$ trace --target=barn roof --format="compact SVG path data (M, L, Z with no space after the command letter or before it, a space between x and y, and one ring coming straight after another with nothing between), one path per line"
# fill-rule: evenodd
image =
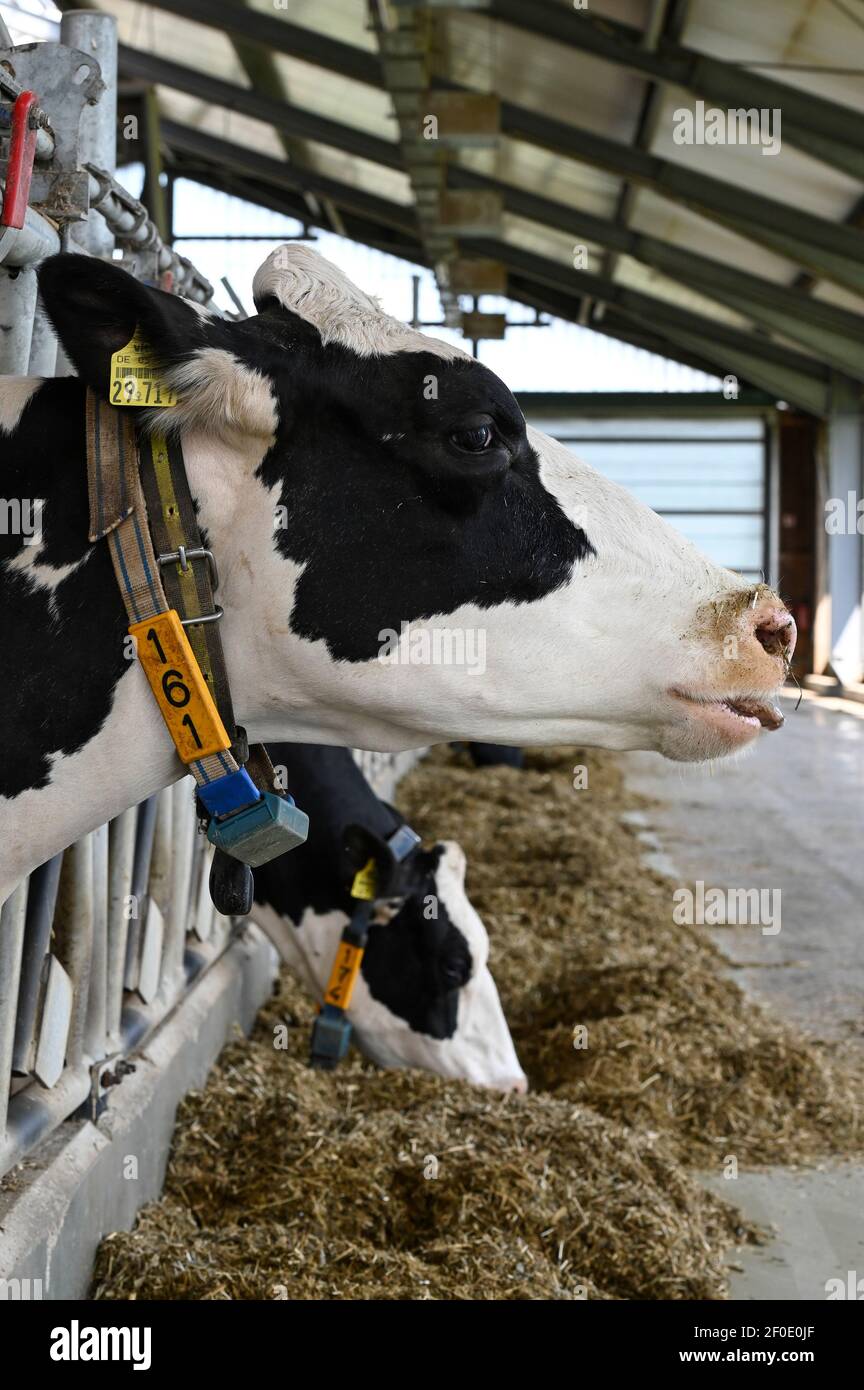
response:
M728 374L821 415L828 408L832 369L864 381L864 3L851 0L594 0L583 10L569 0L492 0L419 6L415 0L219 0L101 0L120 22L120 77L157 86L163 156L173 170L437 269L446 308L455 309L453 255L478 258L506 273L508 297L722 376ZM676 144L677 114L711 108L781 111L781 151L768 155L760 144ZM450 131L444 173L446 190L461 196L441 201L418 125L431 109ZM453 93L486 94L459 117Z

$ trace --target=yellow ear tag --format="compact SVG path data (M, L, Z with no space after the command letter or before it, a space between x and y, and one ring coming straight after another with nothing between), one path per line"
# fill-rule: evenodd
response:
M356 873L352 884L351 893L352 897L368 901L373 901L376 895L377 885L377 877L375 859L371 856L364 867Z
M112 405L121 406L165 408L177 406L178 397L164 381L151 349L140 335L140 331L137 327L129 343L112 355L110 370L109 399Z

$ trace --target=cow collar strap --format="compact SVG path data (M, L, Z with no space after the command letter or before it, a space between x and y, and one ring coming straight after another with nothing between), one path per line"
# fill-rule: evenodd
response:
M208 837L218 850L248 866L260 865L306 840L308 819L276 785L272 765L261 744L247 751L244 734L236 728L218 625L222 612L212 597L219 578L213 554L202 545L180 445L157 436L139 438L130 415L106 403L87 388L86 429L91 542L106 538L138 655L179 757L196 780L198 797L206 812Z
M392 886L393 872L420 844L421 838L409 825L403 824L386 841L380 863L372 856L354 876L350 893L354 906L351 917L342 931L322 1004L313 1026L310 1049L310 1067L332 1071L347 1052L351 1035L351 1024L347 1014L366 948L371 920L376 900L387 897Z

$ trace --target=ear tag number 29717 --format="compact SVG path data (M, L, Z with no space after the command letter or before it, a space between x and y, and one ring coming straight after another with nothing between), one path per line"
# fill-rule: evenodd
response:
M165 382L151 350L137 328L132 340L112 355L110 368L109 399L111 404L117 406L166 408L175 406L179 403L177 396Z

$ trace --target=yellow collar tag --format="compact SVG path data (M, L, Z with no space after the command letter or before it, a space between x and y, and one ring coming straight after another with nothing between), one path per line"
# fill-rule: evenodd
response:
M131 625L128 630L135 640L137 654L181 761L187 764L229 749L231 742L176 610L172 609Z
M127 344L112 355L110 369L109 398L112 405L120 406L166 408L178 405L178 397L164 381L151 349L136 328L133 338Z
M330 977L324 999L325 1003L344 1010L349 1007L364 953L364 948L342 941L339 946Z
M367 901L373 901L376 895L377 887L377 877L375 859L371 856L364 867L355 874L351 890L351 897Z

